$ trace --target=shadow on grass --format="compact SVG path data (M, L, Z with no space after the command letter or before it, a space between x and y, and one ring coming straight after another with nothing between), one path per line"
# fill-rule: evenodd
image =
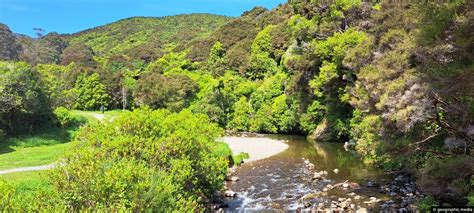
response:
M19 148L26 148L31 147L46 146L65 143L70 142L74 137L75 133L85 122L81 121L77 121L68 128L50 127L46 127L33 133L16 136L11 137L6 139L0 143L0 154L12 152Z

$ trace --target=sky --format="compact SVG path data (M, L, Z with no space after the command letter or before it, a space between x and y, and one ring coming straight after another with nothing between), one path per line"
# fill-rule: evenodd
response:
M43 28L45 32L72 33L109 23L125 18L136 16L152 16L157 17L171 15L193 13L208 13L239 17L243 12L251 9L255 6L262 6L271 9L281 3L287 2L284 0L67 0L0 0L0 23L7 24L13 32L27 35L34 36L33 28Z

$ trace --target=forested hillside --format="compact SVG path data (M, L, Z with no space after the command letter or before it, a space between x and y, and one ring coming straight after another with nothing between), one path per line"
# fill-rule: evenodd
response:
M40 116L51 117L51 110L61 106L71 109L99 110L102 105L109 109L133 109L143 107L168 110L164 119L178 119L186 113L203 114L208 118L195 117L196 122L207 119L226 130L265 133L285 133L305 135L318 142L347 142L367 164L374 164L386 170L411 174L417 179L418 186L433 202L460 205L473 204L474 140L474 34L474 2L461 0L445 3L376 1L370 2L338 0L333 3L309 0L291 0L271 10L257 7L235 19L211 15L185 15L160 18L132 18L70 35L49 34L35 39L14 35L5 25L0 28L0 57L6 61L0 63L0 106L0 131L9 136L29 130L18 128L28 120L31 127L44 119ZM211 193L203 189L206 184L199 181L189 196L173 202L198 201L194 196ZM109 127L98 132L101 137L95 145L91 142L86 146L98 146L116 133ZM146 164L140 169L186 167L179 162L163 165ZM86 207L88 202L75 200L76 207ZM57 185L59 189L66 187L74 194L74 185ZM200 206L180 204L184 210ZM87 133L81 140L96 140ZM127 125L117 125L127 134ZM128 159L132 153L117 153ZM199 171L206 169L208 165L200 165ZM75 163L65 170L74 170ZM213 182L211 189L220 187ZM130 166L126 160L122 167ZM65 181L56 175L56 180Z

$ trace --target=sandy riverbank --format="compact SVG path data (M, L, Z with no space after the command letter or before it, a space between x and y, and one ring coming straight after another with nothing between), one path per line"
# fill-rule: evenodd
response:
M238 154L244 152L249 154L250 158L245 160L245 162L250 162L255 161L266 158L279 153L287 149L289 146L282 141L268 138L260 137L244 137L226 136L220 140L227 143L234 154Z

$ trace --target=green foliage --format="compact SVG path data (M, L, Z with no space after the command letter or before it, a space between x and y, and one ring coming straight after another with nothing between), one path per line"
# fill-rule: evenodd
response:
M319 124L323 120L326 109L319 101L316 100L315 99L307 109L305 113L301 115L300 120L299 122L302 128L302 129L305 133L309 133L315 129L316 129L317 124Z
M297 109L294 108L298 105L292 103L288 104L289 100L287 100L287 95L283 94L274 99L272 105L272 109L271 114L272 112L273 123L275 123L278 129L278 132L289 133L290 133L296 130L295 128L297 125Z
M364 160L369 163L374 163L376 159L377 153L378 148L382 139L381 137L382 133L382 120L379 116L375 115L364 115L359 111L354 111L355 116L351 119L351 132L352 136L356 141L356 150L363 155Z
M34 70L27 64L23 62L0 62L0 107L0 129L2 129L8 134L13 134L24 133L49 124L52 112L49 103L49 101L42 88L39 78L39 73Z
M151 63L145 68L145 72L153 73L157 73L161 74L166 73L179 73L184 72L182 71L189 68L192 66L190 61L186 58L186 54L185 52L177 53L172 52L167 54L155 61Z
M96 62L94 61L94 57L95 53L94 52L91 48L80 42L77 42L70 45L66 48L64 50L61 55L61 64L64 65L69 65L70 63L74 63L84 67L95 68L96 66Z
M161 44L169 44L174 43L178 44L185 43L195 38L203 37L232 19L228 17L206 14L190 14L188 15L182 15L157 18L137 17L125 19L103 26L91 29L74 34L69 38L70 42L82 42L93 49L93 51L101 55L108 55L118 53L132 53L142 47L146 48L147 45L158 46ZM158 45L153 44L158 42Z
M417 200L416 204L419 209L424 212L426 212L431 211L431 207L438 206L439 206L439 204L433 197L429 196L425 197L424 197Z
M242 165L240 164L244 163L245 159L246 159L250 158L249 154L244 152L242 152L240 153L232 156L233 160L233 162L237 165Z
M271 105L265 103L265 104L260 105L260 108L255 112L252 120L251 121L249 130L253 132L276 133L277 133L278 129L278 128L271 117L268 115L272 115L272 109Z
M323 41L316 41L311 44L314 46L315 53L323 59L327 60L329 59L337 65L341 64L346 52L349 48L353 47L365 40L368 37L362 32L358 31L354 29L349 29L342 33L336 33L332 36Z
M216 76L220 76L224 75L225 71L227 70L227 66L228 62L227 61L225 48L224 50L220 42L216 42L211 49L208 59L206 63L205 68L211 75Z
M466 205L468 201L466 198L471 190L471 179L474 172L474 159L470 156L461 156L457 157L445 158L442 159L432 158L428 160L426 165L420 172L419 185L424 192L444 202L452 203L456 205Z
M71 209L116 209L140 211L146 210L167 211L192 211L201 208L199 203L201 196L210 196L216 190L221 189L226 172L227 164L227 157L217 152L215 139L221 135L222 131L215 124L211 124L205 115L194 115L188 111L183 111L177 114L164 110L154 111L147 109L140 109L123 115L110 123L104 123L90 126L83 129L77 139L78 144L74 152L69 153L65 158L65 166L59 168L51 174L51 183L60 194L63 202Z
M314 26L315 26L319 18L318 16L314 17L310 20L307 19L298 14L293 16L292 16L290 20L288 22L288 27L289 27L293 37L298 41L307 41L310 36L310 34L314 32L315 30Z
M198 86L194 80L183 74L177 74L163 75L155 73L152 73L142 77L138 81L133 95L137 103L141 105L146 105L155 109L162 108L166 108L175 111L179 111L189 106L193 100L198 90Z
M341 9L343 10L341 11L346 11L353 8L354 7L359 7L361 3L361 0L336 0L335 2L335 6Z
M420 27L418 38L418 42L423 45L429 45L440 39L445 30L456 15L456 10L466 1L462 0L458 0L450 2L438 4L434 3L424 4L420 4L416 5L419 13L421 16L420 22L424 23Z
M242 96L233 106L234 110L232 117L232 119L229 123L227 127L234 130L241 131L248 131L249 129L251 119L250 116L252 111L251 110L250 103L248 102L246 97Z
M309 82L310 87L314 90L314 94L319 97L323 96L323 91L321 91L325 85L329 83L332 80L338 77L337 70L337 65L333 63L325 61L323 61L323 63L320 69L320 72L318 76L314 79Z
M74 120L74 116L72 114L67 108L63 107L59 107L54 110L54 114L61 127L66 127L70 125L73 121Z
M271 54L272 52L272 38L270 32L276 27L273 25L268 25L264 30L260 31L252 44L251 48L250 63L248 70L246 72L247 76L252 79L259 79L263 78L266 74L274 74L278 70L277 64L273 59Z
M48 96L51 102L52 107L68 106L72 106L72 95L70 91L74 86L75 79L75 75L74 70L75 64L71 64L70 66L63 66L51 64L40 64L36 66L37 71L41 74L41 78L42 86L44 90Z
M3 142L4 138L5 140L6 134L4 131L5 130L0 129L0 142Z
M79 76L77 80L73 89L73 92L75 96L74 105L74 109L87 110L98 110L102 106L106 106L110 97L106 92L105 87L101 82L98 74L95 73L89 76L85 75Z

